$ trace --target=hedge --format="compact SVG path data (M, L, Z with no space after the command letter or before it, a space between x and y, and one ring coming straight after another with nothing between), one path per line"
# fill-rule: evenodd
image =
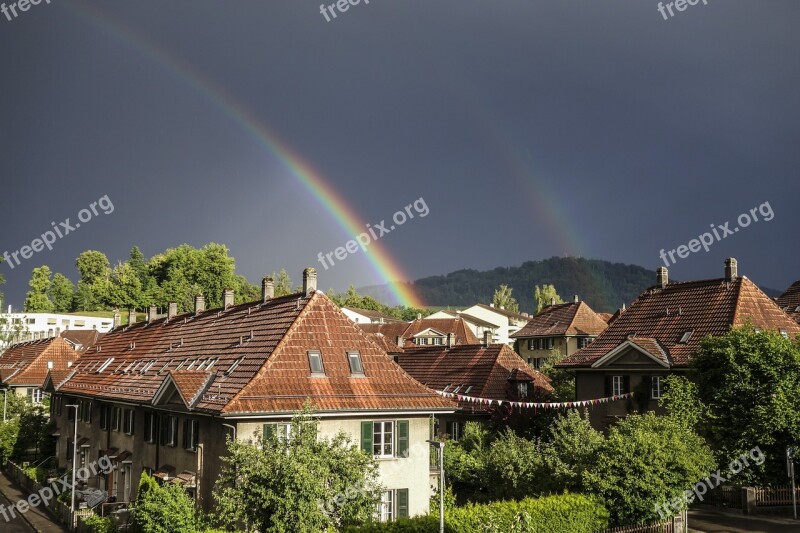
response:
M473 504L448 510L445 514L445 532L450 533L524 532L537 533L590 533L608 528L609 514L606 508L595 499L577 494L564 494L536 499L529 498L519 501L504 501L487 504ZM347 530L354 533L434 533L438 531L439 521L437 516L424 516L387 523L377 523Z

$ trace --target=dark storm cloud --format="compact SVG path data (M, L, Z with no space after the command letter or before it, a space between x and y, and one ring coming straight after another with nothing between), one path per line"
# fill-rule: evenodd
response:
M672 248L766 200L774 207L775 219L675 264L674 278L718 277L725 255L738 256L741 271L762 284L781 288L800 276L800 253L794 248L799 218L792 201L798 194L798 65L795 56L800 8L795 1L709 1L664 22L652 0L577 1L370 1L326 23L318 3L303 1L62 1L40 6L10 23L0 17L0 41L3 96L0 100L0 174L3 178L2 250L14 250L106 193L115 201L114 214L75 233L19 270L0 266L9 283L3 288L12 303L21 304L31 268L43 262L74 277L74 257L87 247L105 251L112 260L123 259L134 243L150 254L181 243L226 242L232 249L240 270L252 279L285 266L298 277L301 267L315 264L316 256L351 237L258 140L232 118L228 104L235 102L254 122L266 124L326 177L365 222L380 221L420 196L427 200L431 216L383 238L381 243L413 277L468 267L488 268L567 252L657 267L659 249ZM322 288L380 281L366 259L355 256L320 275ZM208 95L212 85L231 95L227 104Z

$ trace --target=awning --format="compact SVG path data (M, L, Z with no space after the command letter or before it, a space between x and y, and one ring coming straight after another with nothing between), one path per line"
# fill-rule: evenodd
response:
M116 448L109 448L109 449L101 451L101 457L104 456L108 457L110 459L116 459L118 455L118 451L120 451Z
M187 488L192 488L196 487L196 473L188 471L183 471L174 478L172 482L180 485Z
M89 440L90 442L90 439L86 437L84 437L77 441L78 446L83 447L90 447Z
M169 480L172 476L170 475L175 472L176 468L170 465L164 465L152 474L154 478L155 477L165 481Z

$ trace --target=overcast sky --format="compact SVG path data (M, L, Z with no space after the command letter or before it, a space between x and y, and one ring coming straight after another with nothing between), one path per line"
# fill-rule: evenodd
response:
M256 283L261 275L286 267L298 282L303 266L318 267L321 289L383 282L363 253L355 253L326 271L316 259L353 237L251 128L267 128L338 193L363 224L380 222L420 197L430 210L381 238L380 245L410 279L469 267L483 269L570 254L658 268L660 249L671 250L718 226L768 201L775 218L753 224L670 266L673 277L683 279L721 277L724 257L737 256L741 272L760 284L781 289L800 277L798 181L800 4L795 0L708 0L664 20L654 0L427 0L371 0L325 21L318 2L303 0L51 0L9 19L0 14L0 151L2 251L15 252L68 216L74 224L80 211L107 194L115 211L99 215L13 269L1 264L8 302L21 306L31 269L45 263L75 279L74 259L84 249L99 249L115 263L138 244L148 256L179 244L227 243L240 271Z

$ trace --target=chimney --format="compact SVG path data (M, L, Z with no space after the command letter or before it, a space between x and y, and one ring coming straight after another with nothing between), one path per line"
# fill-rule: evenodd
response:
M422 313L417 313L417 318L415 319L419 320L422 320Z
M157 306L153 305L149 306L147 322L149 323L153 322L156 318L157 314Z
M556 301L555 302L555 298L551 298L550 303L551 306L554 306Z
M725 260L725 277L726 281L732 281L738 278L738 266L736 258L729 258Z
M448 333L447 336L447 347L448 349L453 348L453 347L455 343L455 335L452 333Z
M234 305L234 289L227 288L223 290L223 305L224 309L228 309L230 307Z
M317 273L316 269L312 268L306 268L303 272L303 294L306 296L311 296L317 289Z
M197 315L205 311L205 303L204 296L201 294L197 294L195 297L195 315Z
M136 311L133 307L128 310L128 326L132 325L136 323Z
M401 336L397 336L396 339L396 343L398 347L403 347L405 341L403 337Z
M274 297L274 280L270 277L264 277L262 280L262 303L266 303Z
M172 320L178 313L178 306L176 302L169 302L168 307L168 320Z
M118 328L121 324L121 316L118 308L114 310L113 321L113 328Z
M657 285L661 287L662 289L666 287L669 283L668 270L666 267L659 267L657 270Z
M491 344L492 339L492 335L491 331L486 330L488 331L484 331L483 338L483 345L488 348Z
M574 295L574 303L578 303L580 302L579 295L575 294L577 295Z

